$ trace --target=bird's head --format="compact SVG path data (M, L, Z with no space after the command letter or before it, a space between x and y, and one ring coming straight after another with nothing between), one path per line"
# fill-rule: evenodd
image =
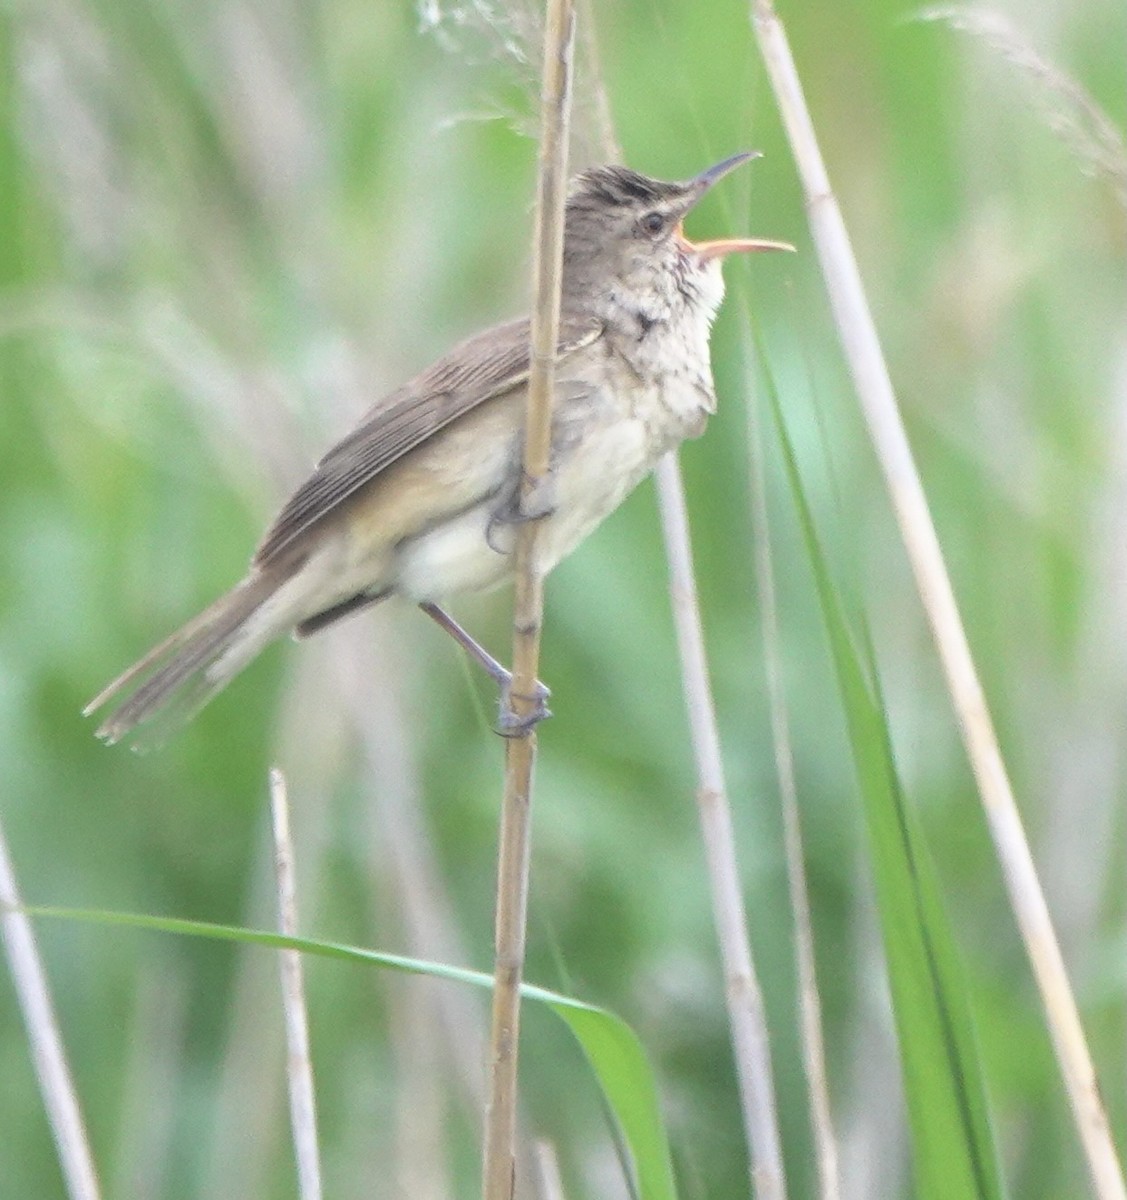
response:
M606 311L617 307L650 310L657 321L664 318L666 308L675 313L678 307L703 308L711 318L724 293L719 264L730 253L793 248L790 244L762 239L726 239L693 243L686 238L682 224L687 213L719 179L757 154L741 153L726 159L688 181L670 182L655 180L623 166L600 166L585 170L572 179L566 209L564 256L564 307L570 309Z

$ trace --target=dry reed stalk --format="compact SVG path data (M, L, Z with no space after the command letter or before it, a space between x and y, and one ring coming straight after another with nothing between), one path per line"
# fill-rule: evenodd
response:
M1042 999L1051 1036L1095 1189L1101 1200L1125 1200L1127 1193L1076 1004L980 682L974 664L921 481L911 451L840 209L834 197L784 30L769 0L752 0L752 22L793 151L807 199L810 225L842 345L884 477L936 646L1009 895Z
M753 1193L759 1200L782 1200L786 1193L785 1176L776 1112L769 1038L762 996L752 958L736 852L732 816L725 782L715 708L711 691L692 560L684 489L678 461L672 453L663 458L657 469L660 509L670 576L670 587L692 746L698 774L697 801L725 979L725 990L745 1132L750 1150Z
M20 911L21 901L5 838L0 829L0 933L3 937L14 986L23 1017L35 1069L58 1154L67 1194L73 1200L98 1200L100 1193L96 1172L73 1079L69 1069L42 962L39 956L29 918Z
M730 805L723 770L719 733L707 666L682 477L676 451L662 459L655 472L685 702L688 714L697 780L697 801L725 982L725 991L745 1136L750 1150L753 1193L761 1200L781 1200L785 1195L785 1178L770 1058L770 1038L746 923ZM585 33L584 46L595 99L595 113L604 154L610 162L623 160L601 71L590 0L584 0Z
M297 950L280 950L279 960L287 1051L286 1071L291 1121L301 1200L321 1200L322 1192L316 1110L309 1042L308 1022L301 956ZM269 774L280 932L288 936L297 936L296 874L285 777L275 766Z
M541 1200L566 1200L560 1171L558 1158L554 1144L546 1140L537 1140L534 1145Z
M546 0L537 205L534 241L531 352L521 498L524 503L548 480L555 354L558 336L575 18L573 0ZM513 1190L520 990L523 968L530 854L531 806L536 737L532 729L508 741L498 863L497 901L495 919L495 974L490 1049L490 1089L486 1115L483 1162L483 1195L486 1200L510 1200ZM526 521L516 527L513 671L509 700L518 719L532 717L538 670L543 607L543 579L536 565L537 521Z

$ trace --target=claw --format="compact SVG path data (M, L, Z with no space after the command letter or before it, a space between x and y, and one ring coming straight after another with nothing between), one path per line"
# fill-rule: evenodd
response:
M550 473L535 480L530 481L531 485L526 493L518 500L518 513L514 521L521 522L539 520L553 515L556 509L557 492L555 476Z
M511 702L511 679L502 684L497 731L499 736L506 738L517 738L524 737L531 733L540 722L552 716L551 710L547 706L547 701L551 691L541 682L537 680L533 696L520 697L529 701L535 706L525 715L516 714Z
M512 675L443 610L433 603L423 602L420 607L458 642L500 687L500 708L497 733L504 737L526 737L539 722L552 715L546 703L551 691L541 682L536 680L533 696L520 697L534 706L527 715L518 715L513 709L511 702Z

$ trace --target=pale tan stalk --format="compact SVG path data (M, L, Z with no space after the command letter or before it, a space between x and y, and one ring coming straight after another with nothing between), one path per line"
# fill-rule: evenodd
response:
M755 0L752 6L753 23L806 193L811 230L844 350L927 615L1010 898L1042 998L1052 1039L1096 1193L1103 1200L1124 1200L1127 1194L1076 1004L962 622L839 207L832 192L785 34L769 0Z
M533 267L534 304L531 325L531 356L521 498L524 503L535 493L541 496L548 481L555 353L558 337L575 17L572 0L547 0L544 37L541 125ZM495 975L490 1050L490 1089L485 1124L483 1183L484 1200L511 1200L514 1176L514 1148L517 1113L517 1059L519 1032L519 992L523 969L530 854L531 804L536 738L532 729L508 741L498 863L497 903L495 919ZM516 527L513 674L509 700L517 718L531 718L535 701L543 607L543 579L536 565L537 521L526 521Z
M753 1194L759 1200L781 1200L787 1194L775 1102L769 1039L761 991L753 965L736 854L731 810L726 788L714 702L712 698L692 560L683 484L677 458L671 453L662 459L657 469L659 497L686 706L698 776L697 801L711 889L714 915L724 966L726 996L745 1131L751 1153Z
M321 1200L322 1194L318 1134L302 962L300 953L294 950L280 950L279 960L287 1051L286 1071L291 1121L301 1200ZM295 865L285 778L280 769L273 767L269 776L280 931L287 936L296 936L298 932Z
M15 991L21 1011L44 1104L56 1146L67 1195L73 1200L97 1200L101 1193L76 1091L67 1061L45 974L28 917L19 910L21 903L18 887L2 830L0 830L0 925Z
M554 1143L546 1140L536 1140L534 1148L541 1200L566 1200L557 1156Z
M725 991L745 1136L749 1148L752 1188L757 1200L784 1200L786 1189L765 1011L753 960L743 904L730 804L727 793L692 560L691 542L679 459L674 451L660 461L655 473L680 659L683 693L689 717L697 781L697 800L725 981ZM605 157L612 162L623 159L601 73L590 0L584 0L587 23L584 42L596 98L596 110Z

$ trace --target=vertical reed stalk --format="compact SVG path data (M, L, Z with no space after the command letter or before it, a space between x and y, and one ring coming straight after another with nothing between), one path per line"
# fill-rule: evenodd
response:
M286 1071L300 1200L321 1200L322 1190L317 1123L302 963L299 951L282 949L279 956L287 1051ZM296 874L285 777L279 768L272 768L269 776L280 931L287 936L297 936Z
M58 1154L67 1194L72 1200L98 1200L100 1193L96 1172L73 1079L69 1069L44 970L35 942L29 918L19 910L21 903L16 879L3 834L0 830L0 928L18 1001L21 1009L37 1076Z
M744 912L731 811L727 793L692 560L692 549L679 459L674 452L661 460L655 473L681 668L682 688L689 717L692 747L697 774L697 801L712 896L715 925L723 963L726 998L745 1134L750 1152L752 1189L759 1200L784 1200L786 1188L770 1058L770 1040ZM603 153L610 162L623 159L601 70L591 0L584 0L585 33L584 45L596 101L596 116Z
M1009 895L1042 998L1053 1043L1096 1192L1102 1200L1124 1200L1127 1193L1076 1004L983 691L977 673L921 481L913 457L841 212L833 193L784 30L769 0L752 0L752 22L785 125L806 194L811 229L842 345L884 477L932 633Z
M718 728L709 678L691 551L683 483L677 458L670 453L658 465L659 500L670 578L670 586L692 745L698 773L697 801L712 895L714 917L724 968L726 997L745 1132L751 1153L751 1180L756 1200L781 1200L787 1193L775 1101L769 1037L761 990L753 964L735 846L732 816L724 775Z
M555 355L558 337L575 17L572 0L547 0L544 39L541 128L533 267L534 304L531 327L531 354L521 502L543 489L548 479ZM490 1051L490 1083L485 1132L483 1184L484 1200L510 1200L513 1190L519 1024L519 992L523 971L530 854L531 806L536 739L532 729L508 740L500 838L495 926L495 975ZM537 565L538 522L526 521L516 527L513 674L509 700L518 719L531 717L535 702L543 608L543 579Z

